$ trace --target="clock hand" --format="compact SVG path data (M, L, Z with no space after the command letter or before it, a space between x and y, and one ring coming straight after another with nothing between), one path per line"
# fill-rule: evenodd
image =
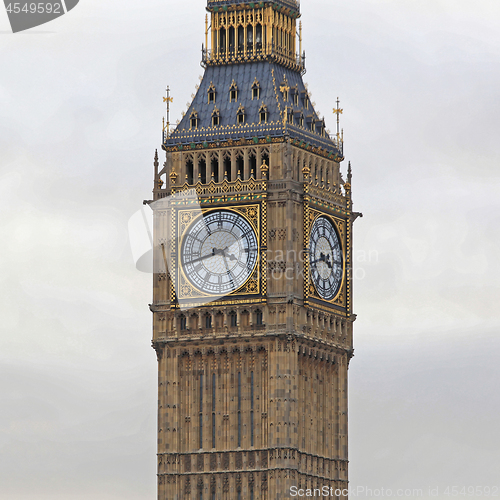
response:
M320 258L315 260L312 262L310 263L313 264L319 262L326 262L325 257L326 256L322 253L320 253Z
M324 261L327 265L330 268L328 269L332 269L332 265L330 261L330 254L328 254L324 260Z
M223 249L217 249L215 248L213 249L214 255L220 255L225 256L225 253L228 247L227 247Z
M228 266L226 259L223 259L227 272L228 273L230 277L230 281L234 284L233 273L232 275L231 271Z
M193 261L186 262L186 264L192 264L214 256L218 254L216 249L215 248L211 250L213 252L208 254L192 260Z

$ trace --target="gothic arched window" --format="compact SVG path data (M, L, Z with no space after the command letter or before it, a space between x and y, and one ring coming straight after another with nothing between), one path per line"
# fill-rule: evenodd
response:
M229 315L230 319L230 326L232 327L236 327L237 325L237 315L235 311L231 311Z
M191 129L195 129L198 128L198 113L194 110L193 110L190 116L190 127Z
M260 97L260 85L256 78L255 79L252 86L252 100L257 99L257 101Z
M241 125L245 123L245 110L241 103L237 111L237 124Z
M266 123L268 120L268 111L267 107L263 104L262 104L259 110L260 123Z
M179 318L179 328L181 331L187 329L187 325L186 318L184 315L181 315Z
M212 315L208 313L205 316L205 328L209 329L212 328Z
M212 127L216 127L220 125L220 113L216 106L212 113Z
M256 310L255 313L255 324L258 326L262 326L263 324L263 315L261 310Z
M233 80L229 90L229 98L230 102L236 102L238 97L238 88L234 80L233 78Z
M211 82L209 87L207 91L208 95L208 103L215 103L216 101L216 90L214 84L213 86L213 82Z

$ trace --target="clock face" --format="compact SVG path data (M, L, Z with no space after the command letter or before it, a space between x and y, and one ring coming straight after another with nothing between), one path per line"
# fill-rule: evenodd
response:
M332 300L337 294L341 286L343 274L343 260L342 251L339 238L337 232L329 218L321 216L314 221L310 236L310 268L311 278L321 298L325 300Z
M215 210L199 218L191 225L183 239L181 246L181 264L186 277L198 290L210 294L224 296L240 288L248 279L256 267L258 256L258 243L256 233L248 221L238 213L228 210Z

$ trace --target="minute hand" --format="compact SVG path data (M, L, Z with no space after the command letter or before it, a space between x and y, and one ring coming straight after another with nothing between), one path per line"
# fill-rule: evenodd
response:
M208 254L192 260L193 261L186 262L186 264L192 264L214 256L219 254L219 253L216 248L211 251L213 252Z

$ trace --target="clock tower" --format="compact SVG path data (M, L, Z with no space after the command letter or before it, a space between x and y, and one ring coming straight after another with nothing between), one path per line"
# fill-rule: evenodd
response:
M158 500L275 500L288 498L299 489L345 490L348 486L347 403L348 364L353 354L352 327L352 233L351 168L342 176L343 144L339 133L332 139L316 110L302 78L305 72L305 55L302 51L299 2L294 0L251 2L239 0L209 0L202 64L205 70L192 102L174 130L165 127L162 148L167 157L162 167L155 155L154 200L155 221L155 265L153 303L153 344L158 360ZM167 207L155 208L165 199L173 200ZM196 200L181 196L194 191Z

